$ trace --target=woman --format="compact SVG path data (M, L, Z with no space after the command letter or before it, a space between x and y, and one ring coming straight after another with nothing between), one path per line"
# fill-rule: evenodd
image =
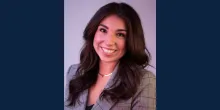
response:
M130 6L124 3L109 3L98 10L87 25L84 31L84 37L85 43L80 55L80 64L71 66L67 73L65 93L65 104L64 109L67 110L115 110L155 110L156 103L155 102L156 98L155 75L143 68L149 66L150 54L146 48L143 31L140 19L135 10Z

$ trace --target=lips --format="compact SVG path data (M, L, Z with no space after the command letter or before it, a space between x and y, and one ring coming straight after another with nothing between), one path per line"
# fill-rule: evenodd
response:
M102 49L104 53L111 54L115 52L117 50L113 49L112 49L101 47L101 49Z

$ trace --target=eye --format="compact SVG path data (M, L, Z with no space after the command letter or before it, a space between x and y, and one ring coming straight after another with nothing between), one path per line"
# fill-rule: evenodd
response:
M126 35L123 33L117 33L117 36L121 37L125 37Z
M107 30L103 28L100 28L99 31L105 33L107 33Z

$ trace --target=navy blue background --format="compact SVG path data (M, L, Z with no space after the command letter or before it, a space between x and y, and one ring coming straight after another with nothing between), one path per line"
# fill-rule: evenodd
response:
M213 1L197 0L186 0L182 1L168 0L157 0L157 31L157 91L157 106L158 110L216 110L220 108L219 103L220 96L219 83L220 83L219 78L220 71L219 70L220 55L219 30L220 20L219 13L219 8L218 3L214 3Z
M1 11L3 11L0 16L1 20L0 26L1 24L0 47L1 52L0 55L0 101L0 110L63 110L64 78L64 62L64 52L63 48L64 44L64 1L54 0L49 1L47 0L36 0L38 1L23 0L19 1L15 0L10 0L8 1L1 1Z
M26 0L18 1L1 1L0 6L1 13L0 22L1 29L0 36L0 97L0 110L12 110L16 109L27 110L63 110L63 85L64 81L63 74L63 66L64 52L63 48L64 30L64 1L53 0L49 1L45 0L31 1ZM212 1L194 0L183 1L169 0L157 0L157 110L215 110L219 109L219 92L219 65L220 59L219 46L219 18L219 4Z

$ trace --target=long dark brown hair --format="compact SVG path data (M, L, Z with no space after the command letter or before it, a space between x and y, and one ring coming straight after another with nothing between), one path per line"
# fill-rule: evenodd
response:
M106 89L100 94L102 100L104 98L113 102L117 102L121 100L127 100L133 96L136 92L142 77L143 73L139 71L149 65L150 58L150 54L146 47L145 42L143 30L140 19L136 11L132 7L127 4L123 3L117 3L113 2L106 5L100 8L91 19L87 25L84 31L83 37L85 42L82 49L80 56L80 63L76 72L76 77L70 81L69 86L69 97L68 95L69 106L75 106L76 102L79 102L79 97L83 91L90 88L96 82L98 74L99 68L99 58L93 47L93 41L95 33L101 21L105 18L111 15L116 15L122 19L125 23L128 32L126 36L126 52L120 61L117 72L114 78L113 85Z

